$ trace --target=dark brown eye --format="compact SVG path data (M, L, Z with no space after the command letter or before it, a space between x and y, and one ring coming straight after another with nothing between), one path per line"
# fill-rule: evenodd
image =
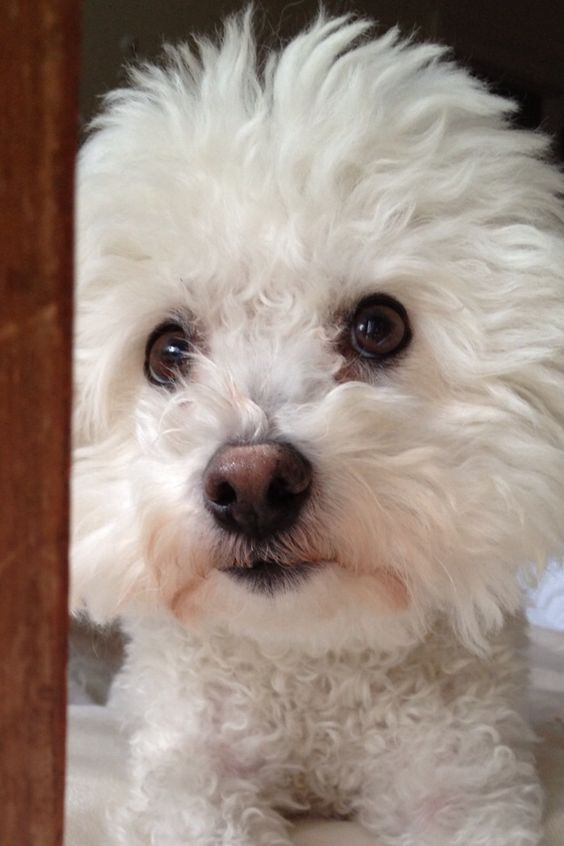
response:
M361 357L377 360L382 360L398 353L407 346L411 338L411 331L407 314L403 306L396 300L385 295L374 295L363 300L358 306L351 322L351 344Z
M144 369L147 379L153 384L170 388L174 386L179 377L185 374L188 368L190 344L186 331L178 324L170 322L159 325L150 335L146 347Z

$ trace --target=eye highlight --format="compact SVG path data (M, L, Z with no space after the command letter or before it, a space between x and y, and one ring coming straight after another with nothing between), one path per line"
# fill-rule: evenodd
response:
M379 362L396 355L408 345L412 336L408 315L403 305L393 298L382 294L377 294L362 300L357 307L350 323L350 343L352 347L362 358L369 359Z
M186 374L189 364L190 341L187 333L180 324L173 322L166 322L156 327L150 335L146 345L144 367L145 376L152 384L162 387L173 388L179 377Z

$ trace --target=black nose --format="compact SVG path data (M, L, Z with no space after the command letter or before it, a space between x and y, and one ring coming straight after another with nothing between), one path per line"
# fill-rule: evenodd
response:
M206 505L220 526L228 531L255 537L264 538L288 528L295 522L310 492L312 472L310 463L290 444L266 442L252 445L228 445L218 450L211 460L204 474L204 493Z

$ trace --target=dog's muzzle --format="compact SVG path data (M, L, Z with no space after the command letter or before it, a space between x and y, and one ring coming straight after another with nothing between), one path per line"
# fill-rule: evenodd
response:
M245 558L223 568L224 573L254 592L272 595L298 586L314 569L309 562L281 561L268 557L267 549L272 549L280 535L293 527L310 495L312 484L312 468L308 460L289 443L264 442L250 445L225 445L216 452L205 471L203 483L206 508L213 516L218 527L232 536L237 536L249 549Z

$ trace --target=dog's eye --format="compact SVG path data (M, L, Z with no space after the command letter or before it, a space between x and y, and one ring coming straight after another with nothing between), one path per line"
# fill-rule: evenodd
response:
M144 369L147 378L152 384L172 388L179 377L186 372L188 365L188 356L190 345L188 337L184 329L178 324L169 322L158 326L151 334L146 345Z
M382 360L399 352L406 347L411 338L411 331L407 314L403 306L396 300L385 295L374 295L363 300L358 306L354 314L351 324L351 345L363 358Z

